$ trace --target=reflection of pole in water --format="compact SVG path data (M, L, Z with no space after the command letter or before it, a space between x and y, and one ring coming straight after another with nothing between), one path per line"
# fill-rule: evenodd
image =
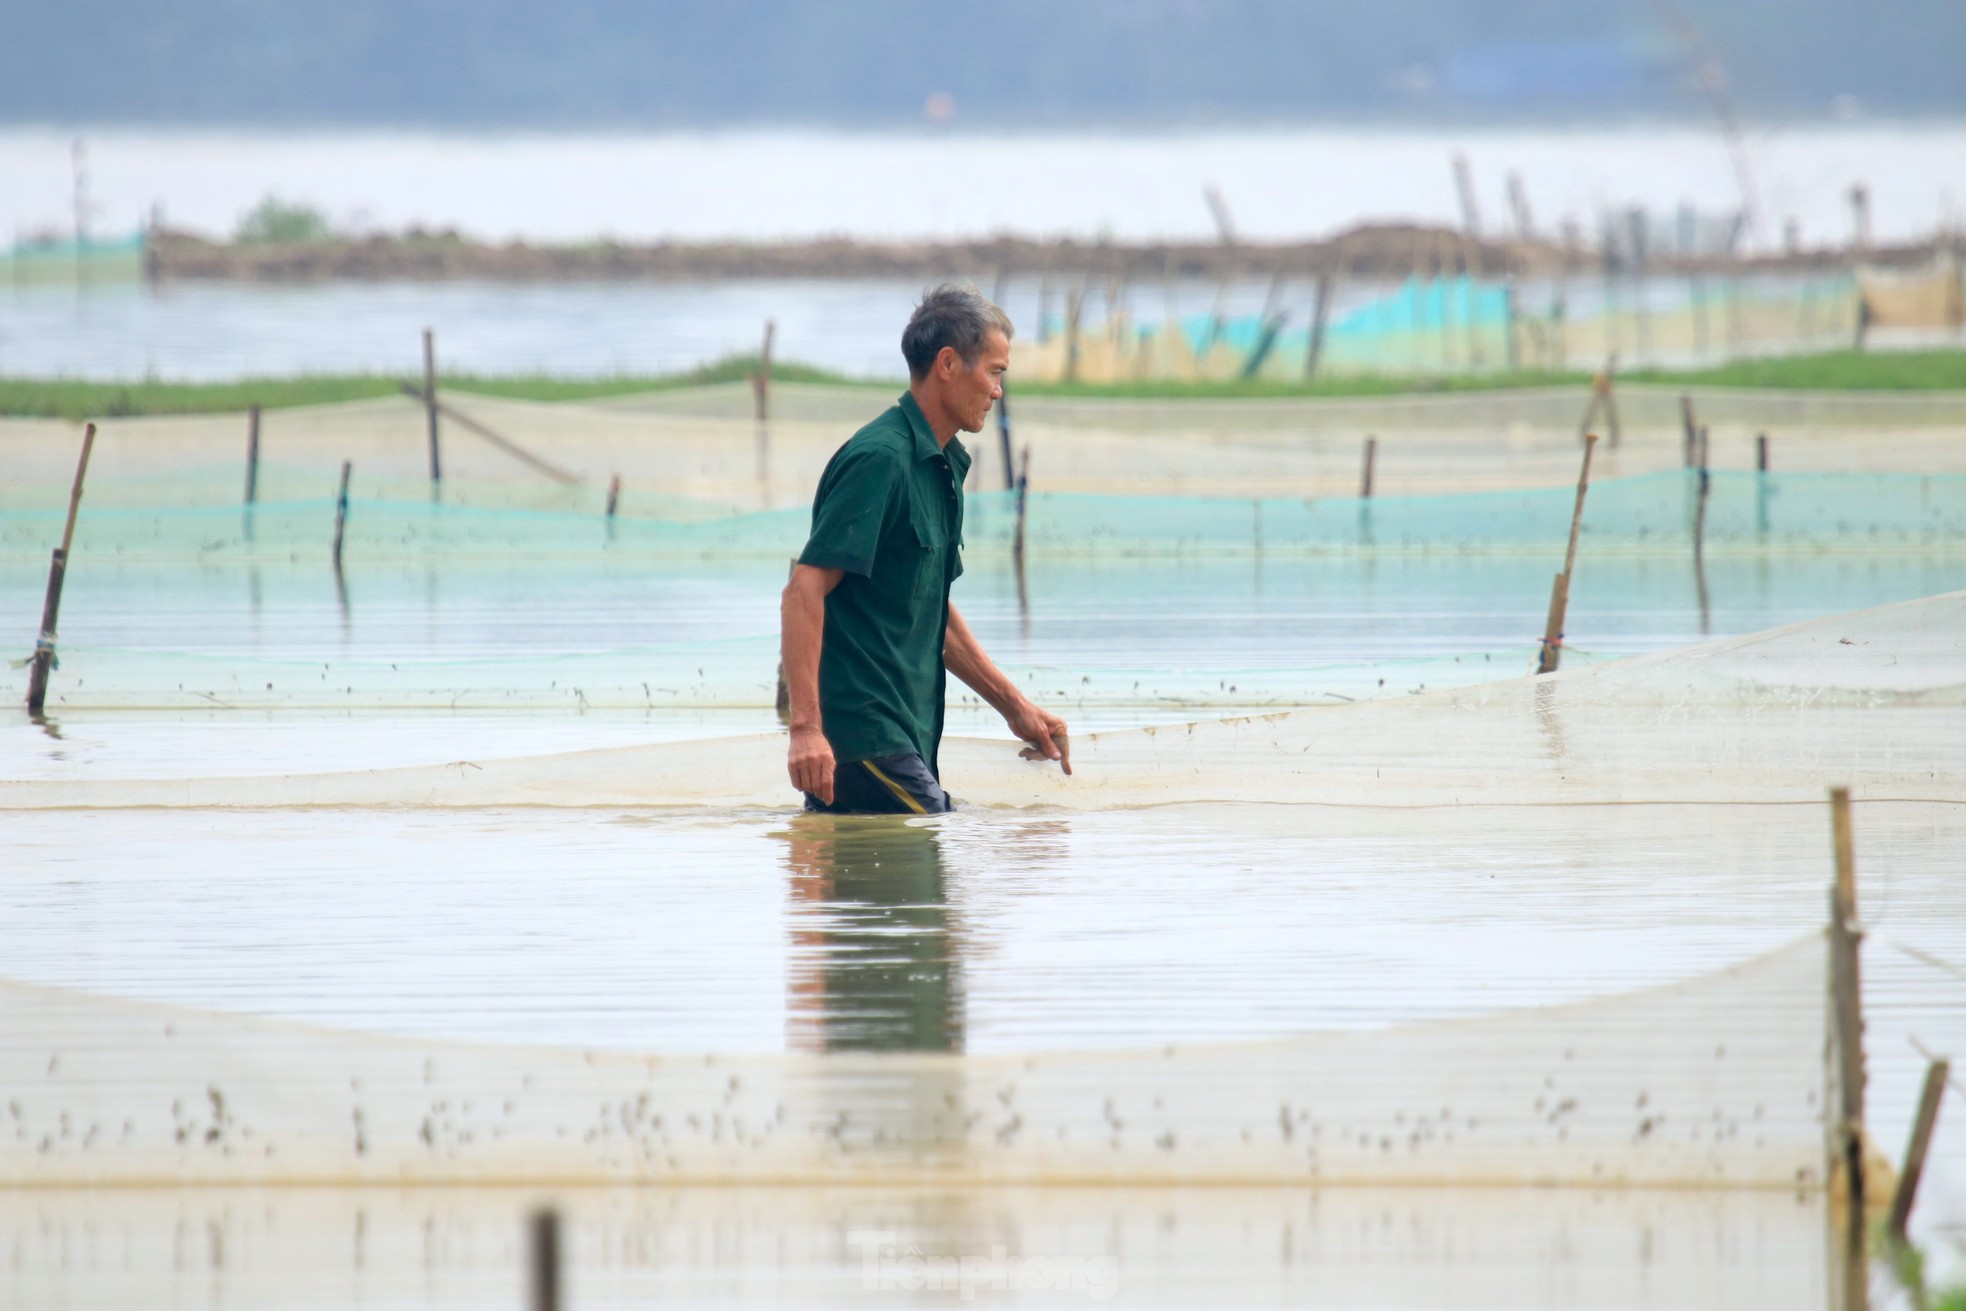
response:
M1020 621L1020 632L1022 637L1028 641L1031 629L1031 614L1025 561L1021 553L1014 558L1014 570Z
M1765 432L1756 437L1756 522L1758 539L1764 540L1769 532L1768 509L1769 439Z
M1710 474L1708 464L1709 429L1703 425L1698 430L1696 446L1697 461L1696 478L1697 482L1696 505L1693 530L1693 554L1701 633L1706 636L1711 632L1709 594L1704 572L1703 549L1704 526L1710 492Z

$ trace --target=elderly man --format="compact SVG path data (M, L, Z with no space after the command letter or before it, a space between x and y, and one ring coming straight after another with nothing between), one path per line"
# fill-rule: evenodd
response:
M980 431L1001 392L1013 326L1003 311L970 288L946 285L927 292L909 320L900 342L912 381L898 403L850 438L830 460L815 495L811 534L782 597L783 659L791 706L789 773L809 809L841 813L938 813L952 808L940 781L938 754L944 721L946 673L952 672L1003 715L1013 732L1070 773L1065 721L1036 707L990 660L948 597L951 584L962 571L962 487L971 459L956 433Z

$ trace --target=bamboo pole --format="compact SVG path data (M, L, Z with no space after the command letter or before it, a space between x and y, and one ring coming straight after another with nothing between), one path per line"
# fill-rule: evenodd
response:
M1013 549L1014 558L1020 570L1025 556L1027 508L1031 448L1027 443L1022 450L1015 488L1015 506L1016 516Z
M580 480L577 476L531 453L469 415L440 400L432 404L430 398L433 394L408 383L399 383L399 389L407 396L424 402L433 414L441 414L544 475L564 485L577 484ZM436 448L432 445L433 457Z
M244 498L245 504L251 506L256 502L258 472L260 452L260 435L262 408L259 404L252 404L248 412L248 446Z
M96 433L96 426L90 422L85 428L83 443L73 484L61 545L53 551L40 628L30 664L27 704L30 715L39 717L43 715L48 681L55 663L59 611L63 585L87 469Z
M1618 357L1614 351L1608 357L1602 377L1604 381L1603 402L1609 446L1616 448L1621 442L1621 426L1615 395L1615 382Z
M344 460L341 467L339 487L337 495L335 523L332 546L332 561L337 576L341 575L345 528L349 504L349 484L352 466L352 461Z
M1600 414L1605 417L1611 445L1617 445L1620 433L1613 392L1617 355L1614 350L1607 358L1603 369L1594 375L1590 397L1578 428L1579 441L1585 441L1593 429Z
M1376 436L1368 435L1364 440L1362 462L1360 496L1360 500L1369 500L1373 493L1377 441Z
M1307 381L1315 378L1321 360L1329 315L1334 278L1334 271L1327 267L1318 277L1308 343L1305 374Z
M1862 935L1858 926L1854 866L1854 844L1848 787L1837 787L1830 790L1835 877L1831 895L1829 938L1832 1021L1837 1085L1833 1143L1843 1173L1844 1197L1850 1210L1851 1222L1860 1243L1864 1205L1863 1128L1865 1117L1865 1067L1859 955Z
M759 367L752 379L755 403L756 419L759 424L767 422L769 405L770 375L773 343L775 334L775 321L767 318L764 328Z
M423 379L422 398L425 405L429 454L430 477L433 485L441 481L441 468L439 438L439 415L433 329L425 328L422 334L423 356Z
M1766 433L1757 434L1756 443L1756 467L1758 473L1765 474L1769 471L1769 439Z
M1950 1071L1950 1061L1938 1058L1929 1063L1908 1144L1892 1202L1889 1220L1889 1232L1899 1240L1904 1240Z
M1693 401L1690 394L1681 394L1680 405L1682 428L1682 467L1692 467L1694 463L1694 451L1698 430Z
M617 473L612 475L607 496L605 513L607 518L611 520L615 518L617 513L621 488L621 476Z
M1006 385L1003 395L997 400L997 424L999 433L1001 458L1004 466L1005 490L1016 490L1016 473L1008 399L1008 390Z
M528 1225L528 1311L561 1311L561 1247L560 1218L553 1208L541 1208L530 1217Z
M1569 590L1580 536L1581 520L1585 504L1593 453L1599 437L1594 433L1586 433L1585 448L1574 506L1563 571L1555 577L1536 673L1541 674L1555 672L1559 666Z

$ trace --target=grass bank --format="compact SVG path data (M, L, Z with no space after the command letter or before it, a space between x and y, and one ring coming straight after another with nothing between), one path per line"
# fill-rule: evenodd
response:
M79 419L240 411L255 403L270 409L396 396L401 379L393 375L359 374L250 379L218 383L118 382L0 378L0 415ZM1878 353L1841 352L1735 362L1695 371L1634 370L1620 376L1626 381L1675 386L1827 390L1966 390L1966 350ZM1485 374L1430 377L1344 375L1307 382L1140 382L1104 384L1014 382L1016 392L1027 395L1154 398L1357 397L1471 392L1587 384L1590 375L1581 372L1509 371ZM650 391L744 381L756 368L756 357L733 357L684 372L661 375L622 375L592 378L444 375L442 386L464 392L545 402L574 401ZM869 382L798 364L773 363L775 380L828 385L865 385ZM885 386L899 386L895 380L874 380Z

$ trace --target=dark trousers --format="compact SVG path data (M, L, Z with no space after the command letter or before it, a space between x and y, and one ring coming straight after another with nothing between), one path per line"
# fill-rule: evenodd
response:
M834 814L930 814L951 812L954 805L920 754L906 754L837 763L835 772L833 804L826 804L810 793L805 794L805 809Z

